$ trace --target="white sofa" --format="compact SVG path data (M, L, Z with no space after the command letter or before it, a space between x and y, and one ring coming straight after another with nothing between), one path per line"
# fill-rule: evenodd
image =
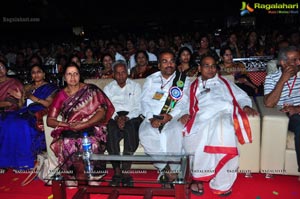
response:
M260 171L260 135L261 137L260 130L260 119L259 115L254 117L250 116L249 121L251 126L253 137L253 143L249 144L246 144L242 146L241 145L239 146L240 152L240 163L239 172L248 174L252 173L256 173ZM112 81L112 79L87 79L86 78L85 83L89 83L97 85L99 88L103 89L106 84ZM133 81L136 81L142 85L143 85L145 79L136 79ZM140 145L137 150L138 154L139 153L143 152L143 147ZM254 102L253 103L255 109L257 107L256 106ZM232 77L227 77L232 80Z
M260 161L261 173L267 173L266 178L270 174L295 175L299 175L295 149L294 138L294 133L289 131L288 130L288 124L289 120L286 114L280 111L276 108L269 108L265 107L263 101L263 96L257 98L257 104L261 114L262 122L262 129L261 152L261 159Z
M253 137L253 141L251 144L239 145L240 153L240 163L239 172L248 174L260 172L260 135L261 137L260 130L260 116L254 116L256 117L249 116L249 120L252 131ZM48 127L46 123L46 117L44 117L45 132L47 145L48 155L54 155L49 146L52 140L52 138L50 135L52 128ZM105 85L112 81L112 79L86 79L84 83L89 83L97 85L101 89L103 89ZM150 164L144 164L138 163L140 164L133 164L132 167L134 169L156 169ZM136 152L137 153L144 153L143 147L140 144ZM145 79L136 79L136 81L143 85ZM108 168L112 168L110 164L107 164ZM123 143L121 140L121 150ZM256 108L255 104L253 101L254 108Z

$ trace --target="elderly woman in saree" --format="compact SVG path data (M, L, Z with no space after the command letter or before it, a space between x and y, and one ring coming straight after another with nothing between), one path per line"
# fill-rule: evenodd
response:
M106 148L106 124L114 112L114 107L103 91L93 84L87 84L80 82L80 76L79 67L74 63L69 63L65 69L64 76L66 83L66 87L59 92L53 102L49 110L47 121L48 126L55 128L51 133L53 140L51 144L51 148L57 157L59 164L64 163L64 169L73 171L75 168L71 159L67 159L73 152L82 152L82 136L83 132L87 131L91 140L93 153L99 154L104 152ZM105 163L98 163L98 169L96 165L93 170L101 170ZM62 121L59 121L58 116L62 115Z
M45 70L39 65L33 65L31 69L32 84L27 85L21 90L18 88L10 92L10 95L19 101L23 106L19 110L7 112L3 114L0 120L0 168L28 169L33 168L35 159L37 154L46 149L45 138L42 125L40 125L43 114L46 114L47 108L52 102L54 96L58 90L57 86L49 83L45 81Z

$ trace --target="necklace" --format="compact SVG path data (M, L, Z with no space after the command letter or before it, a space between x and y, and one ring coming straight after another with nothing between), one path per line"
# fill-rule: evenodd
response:
M163 84L163 79L162 76L159 77L161 78L161 91L172 80L172 77L165 84ZM173 75L172 75L173 76Z

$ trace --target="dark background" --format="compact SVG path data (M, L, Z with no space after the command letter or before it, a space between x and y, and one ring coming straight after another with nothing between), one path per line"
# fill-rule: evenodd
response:
M1 40L40 39L65 39L73 36L72 27L77 26L83 26L86 37L99 36L103 37L108 36L110 37L121 32L139 34L173 32L178 32L203 31L210 32L222 27L231 26L239 24L241 20L240 11L242 1L199 0L169 1L129 1L99 0L95 1L89 0L57 1L45 0L8 0L5 4L1 6ZM256 28L286 28L299 27L299 15L269 15L256 10L256 13L251 15ZM39 18L41 22L17 22L9 23L3 21L3 17L32 17ZM260 0L255 2L265 3L270 2L282 2L291 3L294 1L270 1ZM252 1L245 1L248 3L254 2Z

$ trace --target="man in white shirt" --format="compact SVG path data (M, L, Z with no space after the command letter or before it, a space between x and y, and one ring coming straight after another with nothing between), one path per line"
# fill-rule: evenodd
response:
M119 60L126 61L125 57L116 50L115 44L111 43L110 42L107 46L108 51L113 57L114 55L115 60L117 61Z
M175 55L170 49L160 52L158 68L161 70L147 77L143 87L141 103L143 114L145 118L140 127L139 134L140 141L144 149L145 153L153 156L167 154L182 154L182 133L183 125L177 120L181 115L181 111L185 105L181 103L181 99L183 97L183 91L189 87L189 79L182 74L176 72L175 59ZM159 180L167 185L170 182L176 179L176 171L179 171L180 165L178 164L156 163L154 165L160 172Z
M119 144L120 140L124 138L124 147L123 154L129 155L135 152L139 144L138 130L141 122L142 122L144 117L140 116L141 112L140 102L141 88L140 84L137 83L132 80L128 79L127 68L126 62L119 60L121 61L116 61L113 65L113 74L115 80L106 85L103 90L107 96L111 101L115 108L115 112L109 122L107 128L108 133L107 140L107 149L110 154L120 154L120 148ZM118 161L113 161L112 163L114 170L114 175L110 184L112 186L120 186L120 182L124 186L133 186L132 178L127 171L131 168L131 162L126 161L122 162L122 170Z

